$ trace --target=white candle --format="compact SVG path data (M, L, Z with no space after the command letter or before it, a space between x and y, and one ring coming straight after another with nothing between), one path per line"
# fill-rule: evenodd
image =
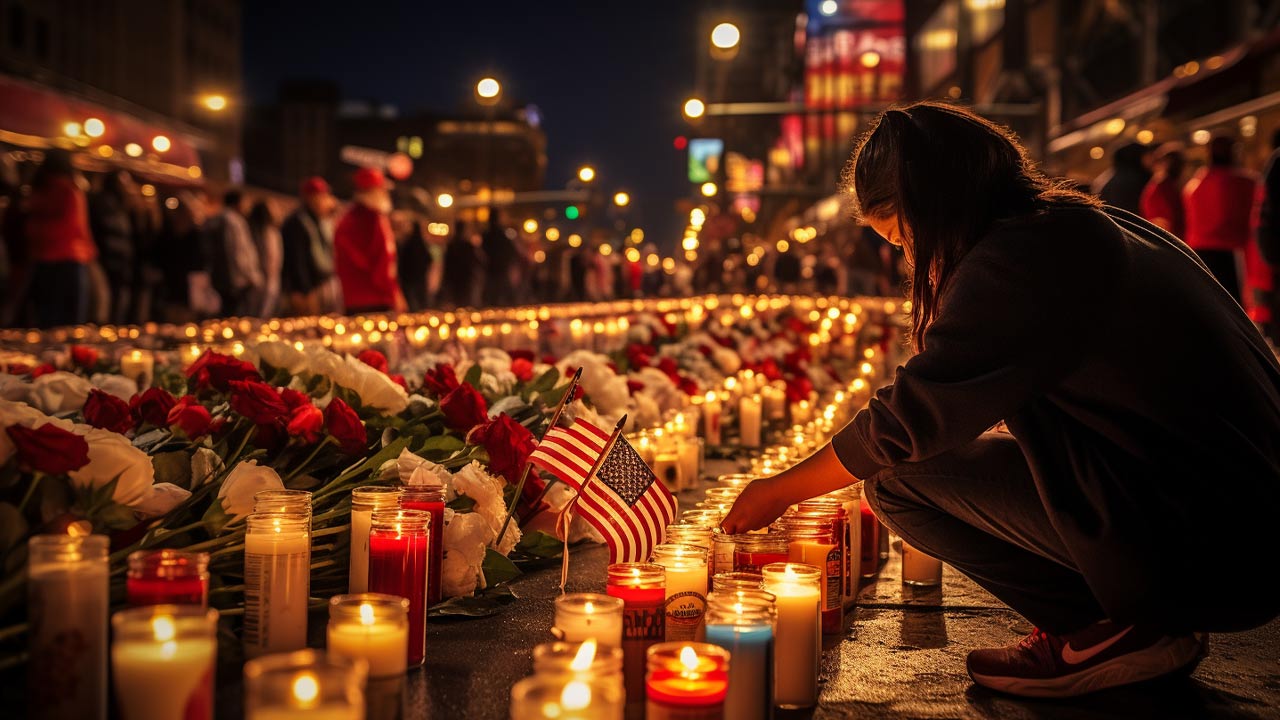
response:
M652 469L657 477L670 492L675 493L679 492L682 484L680 456L676 452L658 453L652 464Z
M392 510L398 507L401 492L400 488L382 487L360 487L352 490L351 529L349 556L349 593L366 593L368 589L368 565L371 519L373 511Z
M704 436L708 445L718 447L721 443L721 422L722 404L716 392L707 392L703 406L703 426Z
M111 651L113 676L117 702L124 720L166 720L185 717L212 717L213 680L217 650L216 643L217 611L190 606L159 605L125 610L113 615L114 639Z
M773 563L762 568L765 590L776 596L777 623L775 637L774 674L774 701L778 706L789 709L812 707L817 703L817 684L821 645L820 614L820 571L815 567L794 563Z
M707 549L685 544L661 544L653 549L653 562L663 567L665 571L666 609L666 641L689 641L697 639L701 635L706 606L707 584Z
M701 473L702 448L699 439L685 437L680 440L679 445L678 460L680 468L680 481L679 486L681 490L697 488Z
M786 410L785 383L779 380L764 387L761 392L764 405L763 410L765 416L769 421L785 420Z
M293 652L271 655L246 662L244 667L245 687L245 720L365 720L364 690L367 676L366 662L310 650Z
M152 383L154 371L154 355L149 351L135 349L125 353L121 358L120 363L121 375L133 379L141 390L148 388Z
M394 677L404 674L407 668L409 622L408 618L409 600L400 597L376 593L360 593L333 597L330 601L330 619L327 628L327 647L330 655L352 659L362 659L368 663L370 677Z
M942 562L923 553L908 544L904 539L901 546L902 556L902 581L906 584L916 586L935 586L941 584L942 574Z
M622 643L624 600L599 593L569 593L556 598L553 634L565 642L580 643L593 639L600 647L620 648Z
M306 648L310 563L310 515L256 513L248 516L245 540L245 609L244 638L248 655L284 652Z
M511 720L542 720L546 718L556 718L560 720L623 720L624 703L621 690L613 680L601 678L583 679L571 674L539 674L519 681L512 687L510 713Z
M754 448L761 446L761 403L759 395L744 395L741 399L739 405L739 420L740 442L743 447Z

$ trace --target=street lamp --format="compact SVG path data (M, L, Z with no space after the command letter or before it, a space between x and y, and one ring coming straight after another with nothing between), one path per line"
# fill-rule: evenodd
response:
M83 127L83 131L86 136L93 138L101 137L105 131L105 124L101 119L92 117L85 120Z
M479 100L482 105L489 105L496 104L501 92L501 85L497 80L491 77L485 77L478 82L476 86L476 94Z
M214 112L220 112L227 108L228 104L228 98L224 95L215 93L203 96L200 101L203 106L207 109Z
M439 193L436 198L436 203L438 207L446 209L450 207L454 204L454 197L448 193Z
M687 118L692 119L699 119L705 114L706 108L705 103L701 100L697 98L689 98L684 105L684 113Z
M836 14L839 8L838 2L835 0L824 0L819 7L821 14L828 17Z
M152 146L155 151L162 153L167 152L171 147L171 141L166 135L156 135L152 140Z
M713 47L722 50L730 50L737 47L741 37L739 28L732 23L725 22L717 25L713 28L711 35L711 40Z
M712 182L707 182L702 184L701 189L701 194L705 197L712 197L716 195L718 191L718 188L716 184Z
M593 167L584 164L578 171L578 177L581 182L585 183L589 183L594 180L596 173Z
M613 199L614 203L617 207L626 207L630 201L630 197L628 193L623 191L620 191L615 194Z

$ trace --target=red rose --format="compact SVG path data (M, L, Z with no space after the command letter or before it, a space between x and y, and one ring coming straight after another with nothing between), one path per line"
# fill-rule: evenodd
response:
M259 381L232 380L230 384L231 388L229 403L232 409L259 425L273 424L284 420L289 413L289 409L279 393L271 386Z
M406 381L403 375L397 374L391 374L387 376L394 382L400 386L408 392L408 386Z
M348 455L361 455L368 449L368 439L366 430L355 411L347 404L339 398L334 398L324 412L325 426L329 434L333 436L338 442L341 450Z
M167 423L183 432L187 438L193 441L203 437L211 430L212 420L210 413L194 396L188 395L180 399L170 410L167 417Z
M659 362L657 367L674 382L678 382L679 376L678 366L675 360L670 357L663 357Z
M489 454L488 466L491 473L502 476L511 484L517 483L525 463L537 444L532 433L505 413L501 413L495 418L475 428L474 432L467 438L469 442L482 445Z
M285 404L290 412L296 410L297 408L311 405L311 399L305 394L289 388L284 388L280 390L280 395Z
M801 376L787 381L786 394L789 403L794 403L809 399L814 388L812 383L807 376Z
M468 384L462 384L444 396L440 403L440 407L446 419L446 425L456 432L465 436L469 431L487 420L487 403L481 394L472 386Z
M4 367L4 371L5 373L19 376L28 374L32 371L32 367L25 364L16 363L14 364L9 364Z
M130 401L130 409L136 425L146 423L159 428L168 425L168 415L170 411L177 403L177 398L162 388L154 387L134 396Z
M700 395L701 391L697 382L692 378L681 376L678 381L678 385L680 390L689 396Z
M438 398L443 398L460 385L453 366L447 363L438 365L427 372L424 378L424 387Z
M512 372L520 382L527 382L533 379L534 367L531 361L523 358L518 358L513 360L511 367Z
M386 357L379 351L372 349L366 349L358 354L357 359L369 366L385 374L388 374L388 362Z
M56 372L56 369L52 364L44 363L31 370L29 378L33 380L39 377L51 373Z
M318 441L323 433L324 427L324 414L313 405L308 404L293 409L288 420L287 429L289 435L300 438L305 443L309 445Z
M558 359L554 355L548 354L544 354L542 358L542 363L549 365L555 365L558 363Z
M811 358L810 350L806 347L802 347L788 353L783 357L783 365L789 372L796 373L802 373L805 367Z
M7 427L6 431L14 444L19 464L29 470L54 475L61 475L81 468L88 464L88 443L83 437L62 429L50 422L36 428L14 425Z
M532 363L535 357L535 353L531 350L525 349L515 349L508 352L513 361L519 359L525 359Z
M653 353L650 347L637 343L633 343L627 347L626 354L629 366L633 369L637 369L649 366L651 362Z
M765 376L770 382L782 379L783 375L776 361L772 358L767 358L762 364L759 372Z
M100 356L99 352L94 348L82 345L75 345L70 348L70 353L72 361L78 366L87 369L94 367L98 363Z
M630 395L634 395L646 386L643 382L628 379L627 381L628 391Z
M261 376L252 364L231 356L218 353L207 349L186 371L187 378L193 382L196 390L204 390L210 387L225 393L229 389L231 381L261 380Z
M131 413L129 404L115 396L96 388L91 390L83 408L83 414L86 422L94 427L104 429L123 434L134 428L134 420Z

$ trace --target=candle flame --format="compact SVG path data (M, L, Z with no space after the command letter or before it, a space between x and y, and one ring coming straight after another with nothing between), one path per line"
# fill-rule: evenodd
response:
M742 615L744 611L743 604L740 602L734 604L734 610L737 615ZM741 595L738 599L741 600Z
M595 638L590 638L582 643L574 658L570 664L570 669L576 672L584 672L589 670L596 654L597 644Z
M594 604L590 601L586 601L584 604L584 613L590 614L594 613Z
M585 709L591 704L591 689L586 683L579 681L574 681L567 684L562 692L560 702L563 709L573 711Z
M319 694L319 686L316 677L310 673L301 673L293 681L291 689L294 697L300 705L307 706L315 702Z
M359 608L360 620L363 625L373 625L375 621L373 606L368 603L362 603Z
M794 581L799 579L799 575L794 571L792 564L789 563L784 566L784 578L789 581Z
M133 350L130 355L131 359L135 361L140 361L142 357L141 351L137 350Z
M681 649L679 659L684 668L689 671L693 671L698 669L698 658L694 649L690 646L686 645Z
M173 641L176 636L176 627L172 615L156 615L151 622L154 637L157 642L166 642Z
M716 395L714 391L708 391L705 396L705 401L709 403L716 399Z

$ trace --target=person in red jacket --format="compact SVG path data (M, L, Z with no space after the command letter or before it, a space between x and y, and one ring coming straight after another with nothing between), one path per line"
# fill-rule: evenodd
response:
M386 180L381 170L363 167L354 174L356 192L351 206L340 220L335 232L335 267L342 289L346 312L350 314L404 310L406 305L397 280L397 256L395 240L389 222L390 199Z
M90 265L96 260L98 253L89 228L87 198L77 182L70 154L62 150L49 150L33 181L24 230L32 267L30 290L38 325L42 328L85 323L89 318L91 289L90 284Z
M1140 202L1141 215L1147 220L1181 238L1185 237L1185 221L1182 195L1184 160L1181 143L1167 143L1156 150L1153 162L1154 174L1143 190Z
M1207 167L1199 169L1183 190L1186 228L1185 242L1194 250L1218 281L1238 302L1242 301L1241 283L1237 269L1237 256L1250 246L1252 209L1256 182L1254 178L1235 167L1235 143L1230 137L1219 136L1210 142L1210 161ZM1261 258L1253 253L1255 264Z

